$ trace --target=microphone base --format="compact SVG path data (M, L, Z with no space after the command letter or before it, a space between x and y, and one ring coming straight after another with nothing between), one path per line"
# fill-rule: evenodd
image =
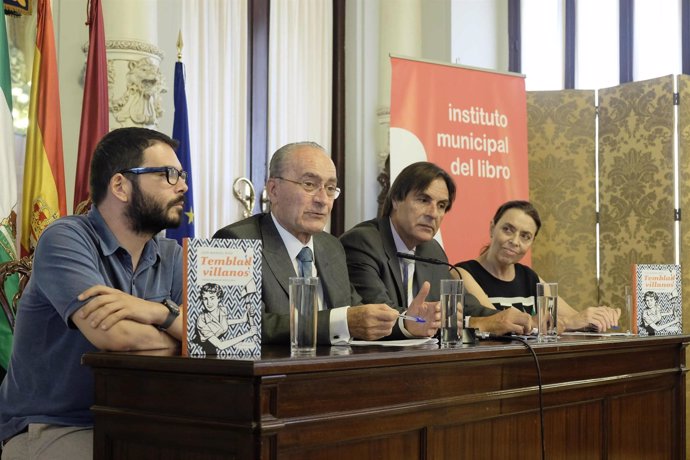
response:
M462 344L465 345L473 345L477 343L478 343L478 341L476 333L476 329L472 328L463 328L462 331Z

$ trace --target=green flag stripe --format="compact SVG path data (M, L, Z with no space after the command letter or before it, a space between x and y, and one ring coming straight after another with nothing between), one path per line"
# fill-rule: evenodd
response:
M11 77L9 62L9 51L4 13L0 19L0 87L3 95L0 99L0 125L0 133L3 133L0 140L0 156L8 155L12 157L6 157L7 161L0 161L8 171L0 171L0 177L4 174L15 175L12 144L12 116ZM7 219L8 215L0 215L0 263L16 258L15 237ZM12 334L6 317L0 310L0 366L7 369L12 347ZM12 299L17 291L18 287L18 276L13 276L4 284L8 298ZM15 203L3 203L0 209L6 210L12 208ZM0 197L0 199L7 199L11 201L13 197ZM7 180L6 176L1 180Z
M0 86L5 96L5 102L11 113L12 107L11 84L11 76L9 62L9 50L6 27L4 14L0 23Z

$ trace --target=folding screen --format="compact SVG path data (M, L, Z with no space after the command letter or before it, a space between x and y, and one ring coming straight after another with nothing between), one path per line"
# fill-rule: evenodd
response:
M533 267L545 281L559 282L559 294L575 308L596 304L597 297L596 260L595 167L595 120L594 91L564 90L566 91L532 92L527 93L530 200L534 203L542 218L542 228L532 248Z
M600 302L610 305L623 305L624 286L631 284L631 265L635 263L674 264L674 177L673 144L674 117L673 110L673 75L650 80L634 82L599 91L599 152L601 276L600 281Z
M680 190L680 205L686 219L690 219L690 102L690 75L678 75L679 108L679 168ZM681 258L683 290L682 294L683 302L683 330L687 332L690 319L690 225L681 220L680 243L680 254Z
M595 144L593 91L527 92L530 197L540 211L544 224L533 248L533 267L546 280L559 282L560 293L575 309L599 303L615 306L624 306L624 286L630 285L632 263L674 263L674 169L673 150L674 134L673 75L650 80L599 90L599 118L600 278L597 286L595 252L596 241L595 220ZM680 74L678 78L679 108L678 126L680 207L690 214L690 156L685 152L690 152L690 76ZM690 313L690 225L680 223L680 252L683 269L684 331L688 331ZM686 407L686 417L690 417L690 407Z
M687 154L690 150L690 75L678 75L679 111L678 135L679 143L679 161L680 203L681 209L686 209L686 219L690 210L690 155ZM680 260L682 268L683 302L683 331L687 334L690 318L690 225L684 224L681 219L680 234ZM690 416L690 407L687 403L690 399L690 386L686 385L686 421ZM688 433L690 426L686 422L686 451L690 451L690 437ZM690 362L690 349L686 349L686 362Z

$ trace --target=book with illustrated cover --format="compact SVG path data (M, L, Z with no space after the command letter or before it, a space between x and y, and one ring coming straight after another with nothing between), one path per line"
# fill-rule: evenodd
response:
M261 353L261 241L244 239L213 239L185 238L184 243L184 285L183 296L185 303L183 349L189 356L204 356L211 355L236 358L258 358Z
M668 264L633 264L633 307L632 322L633 332L641 336L658 335L673 335L682 333L681 269L680 265Z

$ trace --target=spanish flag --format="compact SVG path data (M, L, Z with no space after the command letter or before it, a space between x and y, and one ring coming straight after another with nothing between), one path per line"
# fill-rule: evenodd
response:
M37 31L33 65L25 162L22 206L21 255L30 254L34 249L42 231L53 221L66 214L62 135L57 64L54 39L54 31L50 5L50 0L38 0L37 9Z

